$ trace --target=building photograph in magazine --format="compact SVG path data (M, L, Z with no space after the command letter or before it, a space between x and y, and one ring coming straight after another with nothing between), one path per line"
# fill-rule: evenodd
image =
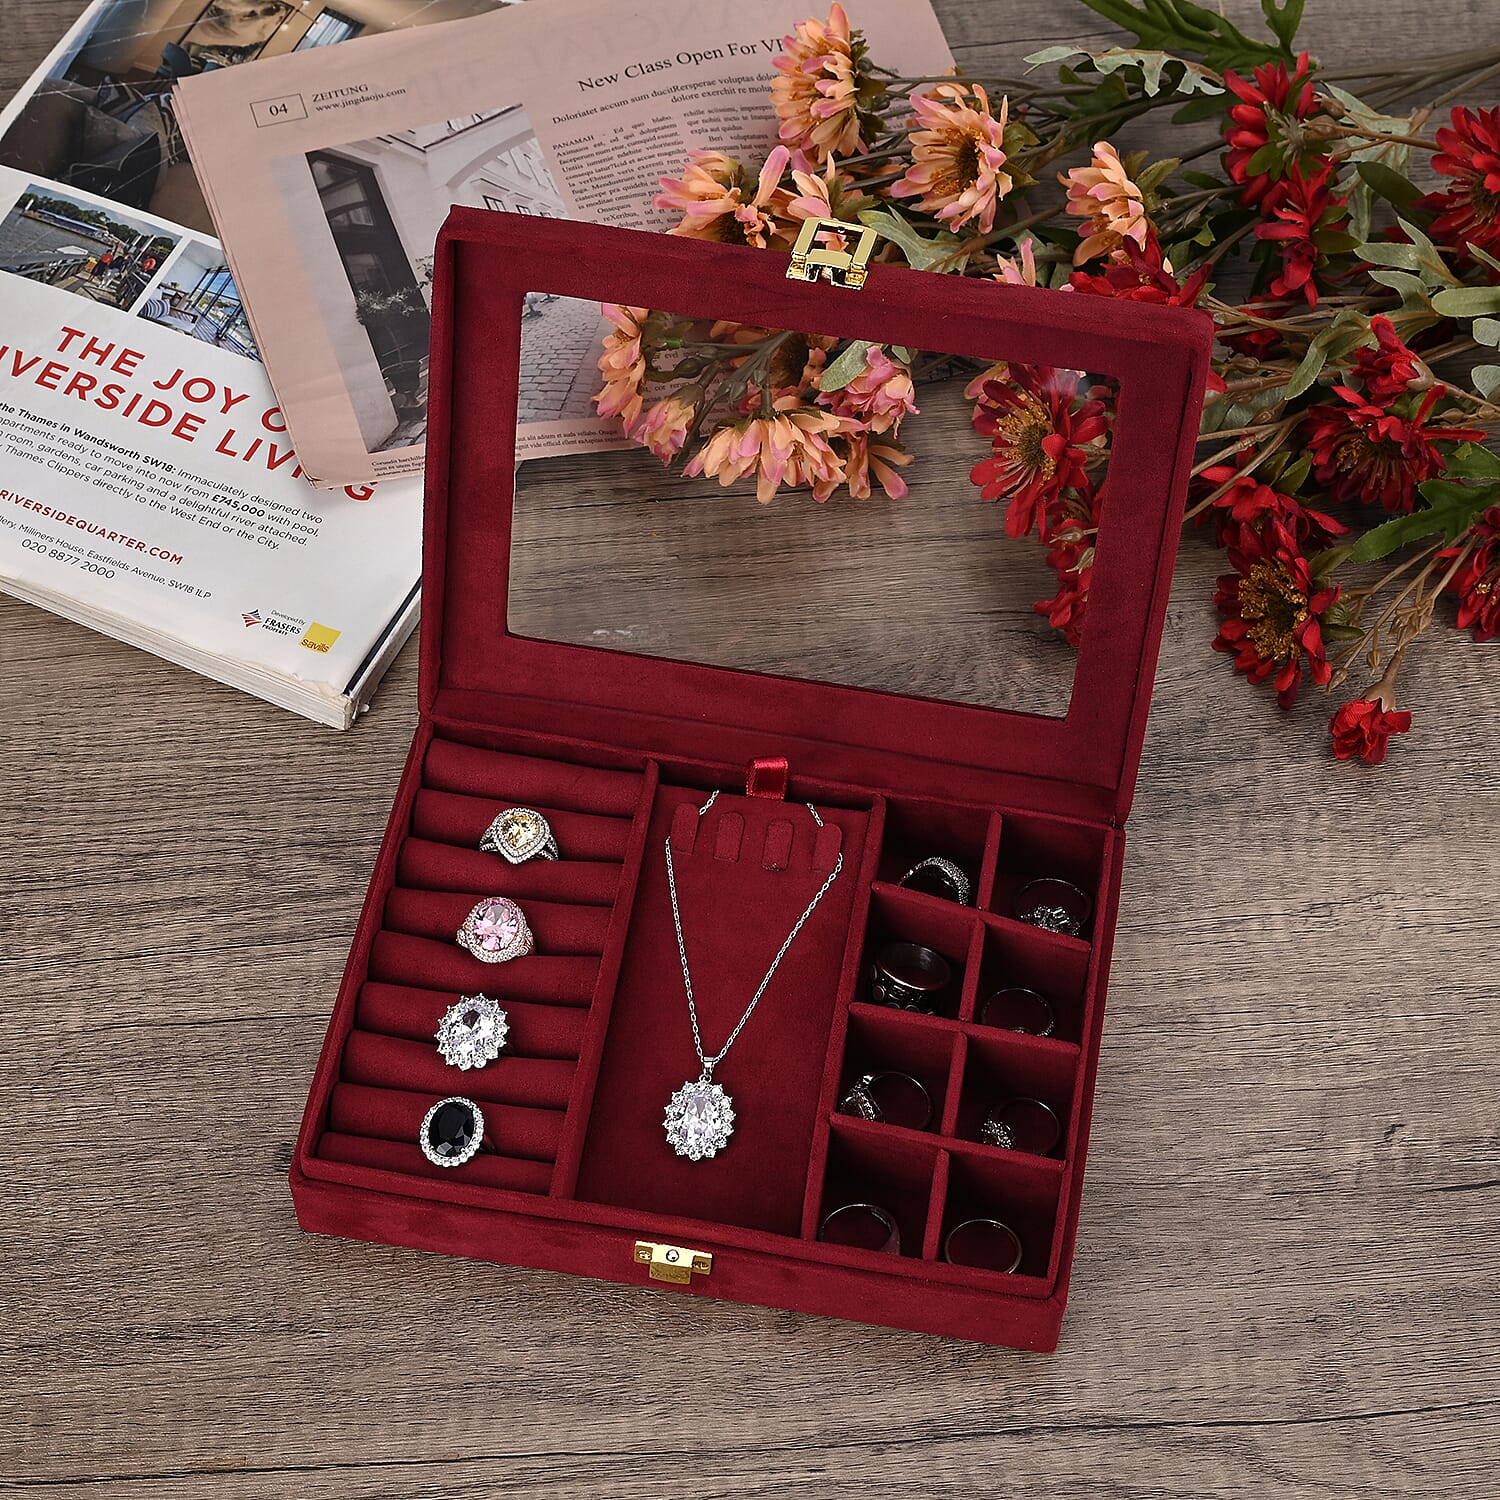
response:
M426 432L432 245L450 206L460 204L540 217L563 217L567 210L523 107L514 105L310 151L272 163L299 262L308 277L366 452L382 452L423 443ZM521 420L546 421L592 417L593 369L587 357L598 341L599 306L539 295L526 299L523 336L532 349L538 379L526 385Z
M181 78L406 27L462 18L501 8L514 0L339 0L331 7L314 0L104 0L49 63L0 139L0 165L76 188L211 236L215 229L176 119L172 88Z

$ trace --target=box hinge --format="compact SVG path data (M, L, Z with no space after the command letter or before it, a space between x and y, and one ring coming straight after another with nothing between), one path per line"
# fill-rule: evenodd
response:
M863 288L867 275L867 267L877 239L876 232L870 227L829 218L805 219L793 248L786 274L788 279L812 282L822 277L833 285L855 290ZM824 243L825 237L831 237L834 243Z
M648 1274L651 1279L678 1285L690 1284L694 1275L710 1276L713 1258L710 1253L679 1246L661 1244L645 1241L636 1241L634 1248L634 1262L648 1265Z

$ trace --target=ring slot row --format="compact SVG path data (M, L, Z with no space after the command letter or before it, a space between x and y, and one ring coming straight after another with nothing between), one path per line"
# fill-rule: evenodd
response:
M436 1100L454 1094L475 1100L485 1116L486 1147L461 1169L465 1184L542 1194L550 1192L570 1110L576 1108L590 1033L590 1014L614 945L624 941L616 907L633 887L636 825L655 785L655 771L609 771L434 738L422 760L422 785L416 790L357 991L315 1153L326 1160L450 1183L460 1174L429 1162L417 1143L422 1120ZM436 1029L445 1012L464 996L484 993L505 1007L509 1028L505 1049L487 1067L467 1070L449 1066L436 1049ZM520 903L535 937L536 952L501 965L483 963L456 944L456 931L478 901L503 894ZM495 816L511 806L530 806L547 818L565 856L559 860L532 859L516 865L477 846Z

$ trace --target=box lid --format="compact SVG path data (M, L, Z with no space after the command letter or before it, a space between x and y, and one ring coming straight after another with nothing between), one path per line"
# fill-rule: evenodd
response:
M424 712L477 719L662 754L734 764L766 754L786 754L796 770L829 779L974 800L1030 799L1062 813L1123 820L1132 796L1208 368L1213 325L1204 313L875 265L861 291L787 279L787 253L463 207L452 211L438 239L430 377L421 695ZM1097 373L1119 383L1113 444L1088 609L1067 711L1054 717L665 659L512 634L508 616L523 300L527 292L671 310L679 314Z

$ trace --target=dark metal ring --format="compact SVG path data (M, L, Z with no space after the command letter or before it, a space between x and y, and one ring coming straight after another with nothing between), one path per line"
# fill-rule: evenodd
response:
M872 963L870 986L872 998L881 1005L929 1014L934 1012L936 998L952 984L953 969L948 960L933 949L911 942L889 943L878 951Z

